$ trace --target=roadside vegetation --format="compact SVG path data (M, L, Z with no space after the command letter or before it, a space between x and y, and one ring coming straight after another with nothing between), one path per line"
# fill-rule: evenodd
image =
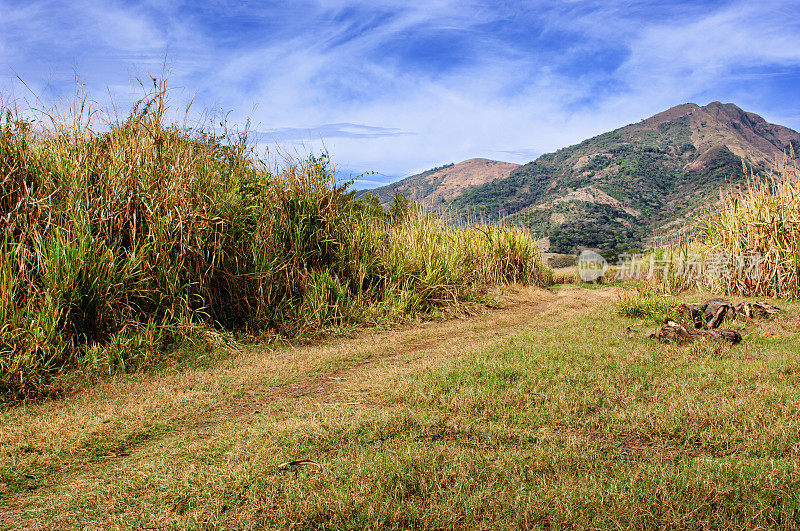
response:
M743 192L732 197L720 208L716 208L708 214L705 224L704 243L710 253L722 253L733 256L760 256L758 275L721 275L710 288L741 295L766 296L795 299L800 298L800 172L797 168L794 150L789 157L766 179L756 179L751 175Z
M140 101L123 121L92 110L83 97L70 109L19 115L3 108L0 127L0 397L8 401L55 391L52 377L71 370L89 374L128 372L162 358L188 339L224 341L231 334L307 337L356 325L409 318L419 314L457 312L481 300L488 286L506 281L542 285L550 283L551 273L524 230L501 228L448 228L402 204L387 212L354 198L336 182L328 155L267 161L250 148L245 134L222 134L167 122L166 87L154 83L154 94Z
M676 294L686 290L702 290L716 294L793 299L800 298L800 174L793 152L764 179L751 173L744 187L738 191L731 189L724 199L707 208L698 218L696 224L680 242L675 245L655 248L646 253L628 256L628 263L622 263L615 273L619 279L645 282L664 293Z
M620 295L620 299L616 306L617 314L624 317L644 319L658 323L662 323L672 320L677 320L672 308L677 304L675 298L665 297L662 296L647 283L641 285L634 291L630 290Z

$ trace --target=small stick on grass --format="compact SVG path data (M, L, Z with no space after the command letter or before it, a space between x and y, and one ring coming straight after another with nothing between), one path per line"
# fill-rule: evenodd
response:
M290 467L306 465L309 466L314 466L319 469L323 469L322 465L310 459L298 459L300 460L295 460L284 463L278 466L279 469L289 469Z

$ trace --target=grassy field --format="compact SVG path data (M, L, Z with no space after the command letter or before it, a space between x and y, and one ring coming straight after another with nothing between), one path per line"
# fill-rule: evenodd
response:
M245 135L218 134L167 122L166 85L155 85L125 120L111 120L76 101L65 117L45 111L37 123L0 111L0 376L0 527L41 529L295 528L299 529L692 528L800 528L800 304L798 298L797 168L785 164L769 182L755 182L707 216L701 243L706 252L763 256L763 273L751 282L728 274L728 284L692 282L674 272L641 285L617 283L576 284L574 271L553 272L544 262L528 232L512 227L456 227L422 214L400 197L388 211L371 200L358 201L336 182L328 154L273 163L250 150ZM685 290L700 286L719 292L796 299L773 302L788 311L769 321L734 321L745 339L736 347L706 341L688 345L663 345L648 336L676 303L710 297Z
M596 528L796 528L800 526L800 339L797 303L777 302L788 312L770 321L736 322L745 339L735 347L712 344L664 345L646 337L656 322L618 316L617 304L632 288L570 285L550 289L524 288L506 290L499 308L471 317L383 331L307 345L251 348L214 357L207 365L184 371L115 376L69 398L15 407L0 413L0 523L10 528L127 528L468 529L577 527ZM683 294L682 300L700 300L702 294ZM312 462L285 465L301 458Z

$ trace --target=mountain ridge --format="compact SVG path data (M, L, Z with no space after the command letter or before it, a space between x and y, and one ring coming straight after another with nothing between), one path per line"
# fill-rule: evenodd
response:
M428 210L446 209L452 214L498 219L528 227L543 241L549 241L552 251L570 254L582 248L594 248L611 255L652 245L658 237L672 235L686 227L698 211L717 200L721 189L738 189L746 180L743 162L758 176L762 176L791 148L800 149L800 134L787 127L770 123L757 114L745 111L734 104L714 101L704 106L693 103L680 104L649 117L543 155L523 166L486 159L473 159L428 170L383 187L359 192L357 198L373 193L383 205L390 204L397 192L420 203Z
M678 105L648 118L544 155L512 171L508 177L471 188L453 198L449 205L456 212L480 211L529 227L540 237L549 238L553 251L565 253L584 248L595 248L613 255L626 250L651 245L657 236L671 234L687 224L694 214L717 197L721 188L741 186L744 182L743 160L758 174L763 175L787 149L800 147L800 134L784 126L771 124L755 113L747 112L730 103L712 102L705 106L689 103Z
M504 178L520 165L511 163L482 158L473 158L454 164L446 164L405 178L389 185L369 190L361 190L356 195L357 199L370 193L376 196L381 204L387 205L392 202L395 194L400 193L419 203L428 210L433 210L450 202L453 198L467 190L499 178Z

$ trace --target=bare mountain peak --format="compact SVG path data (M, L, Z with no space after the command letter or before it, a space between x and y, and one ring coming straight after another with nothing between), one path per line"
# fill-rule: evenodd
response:
M494 164L498 163L503 164L502 162L488 159L484 158L472 158L461 162L455 165L457 166L459 164Z
M768 122L758 114L746 111L732 103L722 103L715 101L703 107L692 124L692 138L696 147L701 150L707 149L715 144L727 146L734 153L753 162L771 162L782 156L792 142L800 142L800 135L791 129Z
M739 107L731 103L723 103L714 101L703 107L703 110L710 114L720 117L726 117L731 119L740 120L746 117L751 113L747 113ZM760 116L753 114L752 116L760 118Z
M691 115L700 108L697 104L691 103L687 103L678 105L645 119L639 124L634 124L640 128L650 128L657 127L665 123L672 122L678 119Z
M390 203L396 193L401 193L407 197L419 202L426 208L435 209L447 203L454 197L470 189L497 179L504 179L520 165L511 163L482 158L473 158L454 164L449 164L413 175L392 184L369 191L377 196L383 204ZM364 195L368 191L364 191L359 195Z

